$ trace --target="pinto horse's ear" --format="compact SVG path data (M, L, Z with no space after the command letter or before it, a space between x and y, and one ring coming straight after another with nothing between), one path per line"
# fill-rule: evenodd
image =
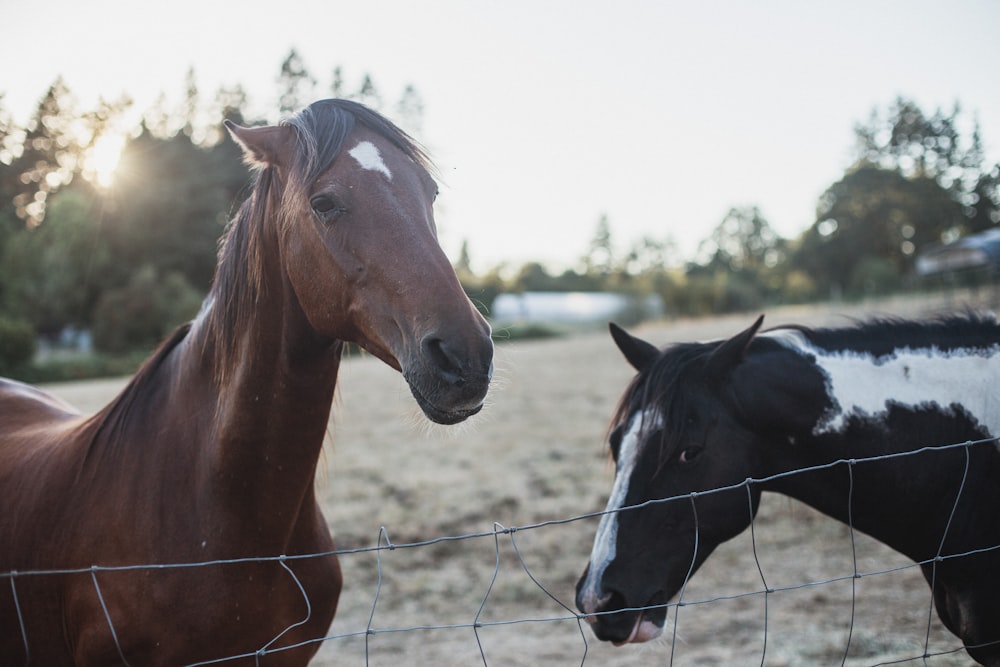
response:
M706 364L706 371L710 376L722 377L742 362L745 357L747 349L763 323L764 315L762 314L749 328L721 343L710 355Z
M652 344L631 335L614 323L609 323L610 332L616 344L630 364L639 372L649 367L660 354L659 350Z
M294 131L291 127L277 126L243 127L227 119L225 125L230 134L243 150L244 154L244 160L250 167L259 168L283 164L285 152L295 145Z

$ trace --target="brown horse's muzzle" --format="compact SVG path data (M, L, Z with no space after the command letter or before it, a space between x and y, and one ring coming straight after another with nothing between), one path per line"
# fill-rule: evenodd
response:
M426 416L434 422L447 425L458 423L475 414L481 410L493 374L493 345L487 329L486 333L469 340L429 333L421 340L419 357L411 366L402 370L416 401Z

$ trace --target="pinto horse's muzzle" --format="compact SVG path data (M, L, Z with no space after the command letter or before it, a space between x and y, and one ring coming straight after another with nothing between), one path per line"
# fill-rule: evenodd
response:
M646 602L634 603L627 600L625 595L617 591L601 591L600 597L596 597L593 590L586 583L590 570L589 565L577 585L576 604L578 609L587 616L586 621L590 624L595 635L600 641L609 641L618 646L633 642L640 643L656 638L662 633L666 615L663 593L658 593Z

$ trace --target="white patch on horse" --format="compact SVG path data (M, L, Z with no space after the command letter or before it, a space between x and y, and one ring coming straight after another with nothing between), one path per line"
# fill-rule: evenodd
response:
M582 588L582 598L585 610L592 611L596 610L600 602L600 583L606 569L615 558L619 517L620 510L624 507L632 474L638 461L643 432L657 428L663 419L658 412L648 410L634 414L622 438L618 454L616 478L604 513L601 518L593 546L587 578Z
M815 357L817 365L825 375L828 394L835 406L814 428L814 434L843 432L850 416L883 419L893 404L911 409L932 408L944 414L953 414L955 405L959 406L992 436L1000 436L1000 402L994 398L994 386L1000 374L1000 344L987 349L966 348L944 351L937 348L899 348L893 355L878 357L872 354L852 351L831 353L812 347L800 333L787 331L783 334L769 331L770 336Z
M390 180L392 180L392 173L384 162L378 149L374 144L368 141L362 141L349 151L349 154L359 163L361 167L367 170L377 171L383 174Z

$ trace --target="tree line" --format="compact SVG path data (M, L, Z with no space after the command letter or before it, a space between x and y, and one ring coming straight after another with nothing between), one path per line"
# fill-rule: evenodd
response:
M252 125L260 119L246 118L247 96L239 87L219 89L210 101L203 100L191 71L180 108L171 111L161 99L126 136L112 184L103 184L96 154L102 142L114 137L132 103L126 100L99 103L96 108L80 111L64 81L52 83L24 128L15 124L0 95L0 372L8 373L32 357L36 342L74 331L88 331L97 350L113 353L152 347L177 324L195 315L212 280L217 240L246 192L249 178L236 145L223 139L222 120ZM779 237L756 205L734 207L704 240L696 257L683 262L670 239L641 238L622 252L615 242L611 218L602 215L577 267L555 275L534 261L511 271L505 266L474 274L466 245L455 266L472 299L488 314L493 299L499 292L533 290L611 290L640 295L658 294L670 314L702 314L899 288L911 274L916 251L928 243L950 241L1000 223L1000 164L987 164L978 127L958 108L927 113L910 100L901 98L856 126L856 162L819 198L815 222L797 239ZM279 105L287 113L321 96L351 97L379 109L418 135L424 107L417 89L409 85L390 104L369 74L349 86L340 68L332 69L325 88L292 50L276 75Z
M773 304L882 295L915 285L914 263L921 248L949 242L1000 225L1000 164L987 161L977 120L966 115L957 103L949 110L924 111L914 101L900 96L885 109L874 109L867 120L856 123L853 161L840 180L830 185L817 201L814 222L797 238L784 238L775 231L760 208L752 204L733 207L701 243L696 258L683 261L671 239L635 239L623 252L613 241L613 227L607 216L602 216L577 267L553 276L541 264L529 263L504 280L499 269L479 277L466 270L463 277L485 303L499 291L610 289L639 295L658 294L668 314L696 315L754 309ZM458 269L468 267L467 248Z

